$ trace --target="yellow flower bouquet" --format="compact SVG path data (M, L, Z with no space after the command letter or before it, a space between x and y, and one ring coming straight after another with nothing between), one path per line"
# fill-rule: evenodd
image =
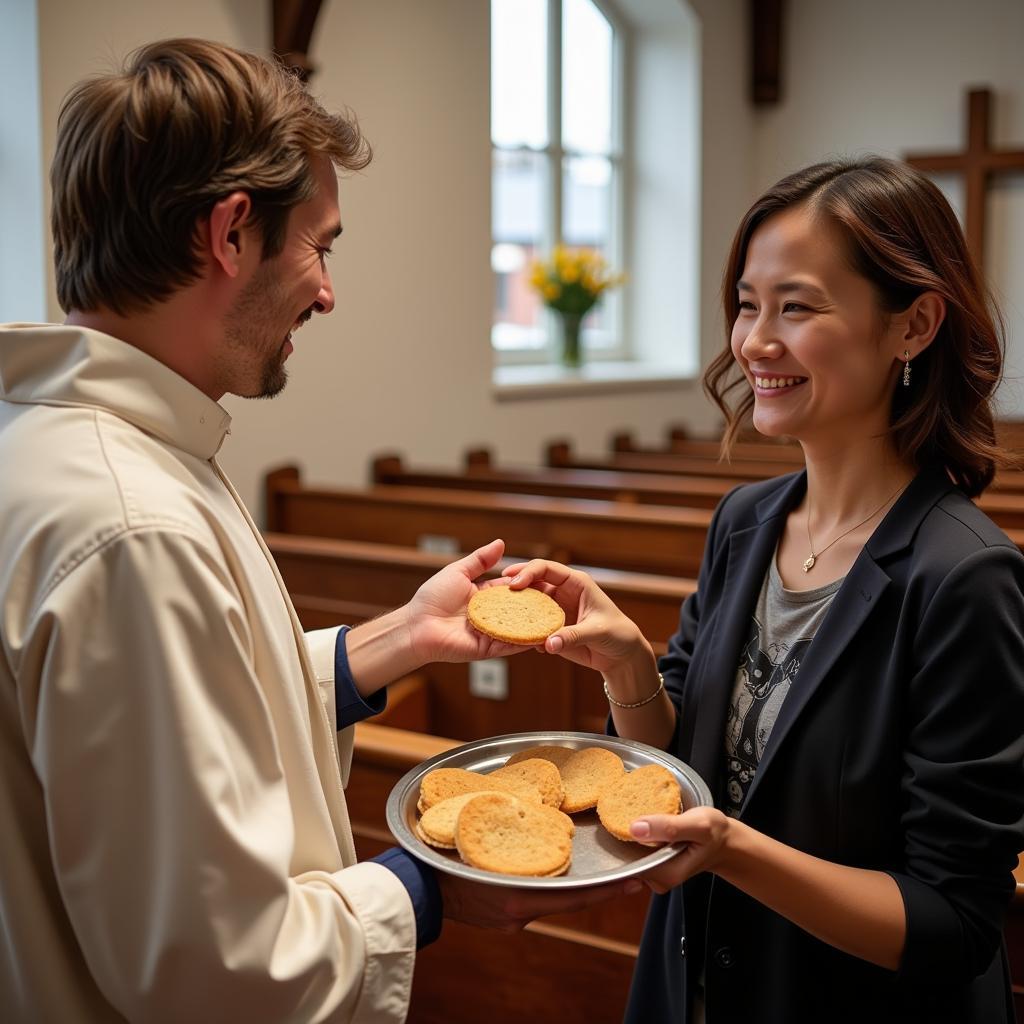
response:
M623 283L626 275L610 273L604 258L598 251L588 248L573 248L557 245L549 261L535 260L531 268L530 284L540 295L545 305L559 313L562 331L562 361L566 366L579 367L581 360L580 327L584 317L608 289Z

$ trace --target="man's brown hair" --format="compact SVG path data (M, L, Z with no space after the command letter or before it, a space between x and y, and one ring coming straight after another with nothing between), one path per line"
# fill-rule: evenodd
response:
M196 279L202 266L195 245L197 224L219 200L235 191L248 192L253 204L253 224L261 230L264 260L281 252L290 208L313 197L316 187L310 163L318 154L351 171L367 166L372 153L353 118L327 112L298 78L270 60L206 40L176 39L152 43L132 53L122 71L82 81L65 99L59 115L55 157L51 168L52 214L57 295L63 310L93 311L103 307L120 315L146 308Z

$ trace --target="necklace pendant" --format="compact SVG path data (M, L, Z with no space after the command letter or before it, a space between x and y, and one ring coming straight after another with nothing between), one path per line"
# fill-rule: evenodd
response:
M816 556L812 554L803 562L803 571L806 573L810 571L813 567L816 560Z

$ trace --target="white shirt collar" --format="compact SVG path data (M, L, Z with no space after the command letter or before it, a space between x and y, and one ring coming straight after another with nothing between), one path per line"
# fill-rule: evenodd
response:
M219 451L232 421L226 410L170 368L134 346L97 331L77 326L14 323L0 326L0 399L16 403L81 406L103 409L131 423L146 432L197 457L209 459Z

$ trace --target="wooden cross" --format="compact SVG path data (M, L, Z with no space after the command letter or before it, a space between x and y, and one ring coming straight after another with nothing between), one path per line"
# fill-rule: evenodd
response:
M308 57L309 46L321 5L322 0L272 0L273 32L273 52L277 60L283 65L296 73L303 81L307 81L315 69Z
M989 145L991 90L986 87L968 91L968 138L966 151L960 153L928 155L918 154L907 156L905 161L919 170L935 173L958 172L965 175L966 189L965 232L968 245L979 267L983 267L985 244L985 210L986 188L991 176L999 172L1024 171L1024 150L993 150Z

